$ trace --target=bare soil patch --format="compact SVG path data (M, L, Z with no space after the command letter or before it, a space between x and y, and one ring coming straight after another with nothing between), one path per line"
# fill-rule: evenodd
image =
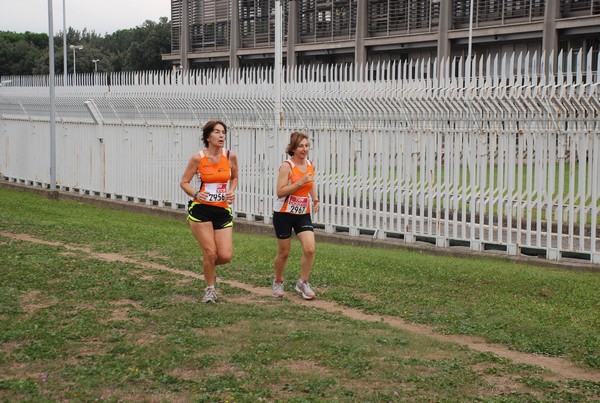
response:
M35 311L55 305L58 301L48 301L42 300L41 294L38 290L33 290L26 293L22 296L22 304L23 308L27 313L28 315L32 315Z

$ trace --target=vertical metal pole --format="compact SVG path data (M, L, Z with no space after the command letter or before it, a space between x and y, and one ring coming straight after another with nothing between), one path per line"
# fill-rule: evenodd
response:
M275 151L274 155L266 157L263 167L263 177L269 177L272 182L275 178L268 175L272 172L269 168L269 161L276 161L279 149L280 138L280 133L283 122L282 101L282 6L280 0L275 0L275 33L274 56L273 81L274 87L274 108L273 137L272 142ZM267 203L268 198L264 198L263 211L269 211L270 209ZM264 221L267 224L271 222L272 214L265 214ZM270 189L270 186L263 183L263 189Z
M68 66L67 53L67 42L66 19L66 8L65 4L66 0L63 0L63 86L67 86L67 70Z
M55 63L54 44L53 21L53 5L52 0L48 0L49 41L49 80L50 102L50 190L52 191L56 190L56 139L55 104Z
M76 49L77 48L73 47L73 81L72 85L76 85Z
M472 46L472 36L473 24L474 4L475 0L470 0L470 16L468 40L468 49L467 60L466 73L467 71L466 77L469 82L471 78L471 68Z
M281 108L282 100L281 88L282 74L282 8L280 0L275 0L275 31L274 64L274 118L275 134L277 137L277 131L281 126L283 121L282 106Z

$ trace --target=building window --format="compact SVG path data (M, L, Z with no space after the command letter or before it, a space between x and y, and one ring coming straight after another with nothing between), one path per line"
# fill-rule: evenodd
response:
M245 48L249 48L269 46L273 46L275 41L275 0L239 0L240 28L241 47ZM283 0L282 5L283 16L282 25L284 40L287 32L287 28L288 2Z
M453 29L463 29L468 27L470 22L470 15L471 1L473 1L473 27L488 26L498 26L516 23L538 21L543 20L545 9L545 0L455 0L452 14Z
M300 0L297 2L298 8L299 24L299 38L300 42L318 42L350 39L354 38L356 30L356 4L357 0Z
M189 0L190 6L189 18L190 30L190 43L191 49L196 51L201 50L227 49L229 44L230 5L229 0L213 0L209 1L195 0Z
M589 16L596 15L600 14L600 1L596 0L561 0L561 17L565 18L581 16Z
M439 24L439 1L431 0L371 0L368 5L369 9L369 19L368 23L370 36L386 36L404 34L419 32L436 32Z

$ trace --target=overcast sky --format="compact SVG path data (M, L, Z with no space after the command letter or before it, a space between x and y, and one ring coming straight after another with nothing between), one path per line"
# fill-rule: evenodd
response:
M66 26L81 31L85 28L89 31L94 31L100 35L109 34L121 29L133 28L142 24L147 20L158 21L160 17L167 17L171 19L170 8L171 0L64 0L66 4ZM0 0L0 31L13 31L19 33L27 31L38 33L48 33L48 0ZM55 34L63 30L63 0L53 0L53 22Z

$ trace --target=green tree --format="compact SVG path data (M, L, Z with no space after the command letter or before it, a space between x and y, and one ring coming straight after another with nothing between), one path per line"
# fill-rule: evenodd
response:
M171 25L167 17L161 17L158 22L147 20L141 25L134 28L121 30L103 36L86 29L80 31L71 27L66 31L67 47L68 74L73 74L73 52L68 46L73 45L82 45L83 49L76 51L77 73L92 73L95 67L92 60L98 59L98 72L112 72L140 70L154 70L167 69L171 67L171 63L162 60L161 55L170 51L170 29ZM48 74L49 68L48 35L28 32L20 33L0 31L0 75L15 75ZM55 71L57 75L63 74L64 64L63 32L59 32L55 37Z
M144 24L128 31L127 35L121 37L126 39L126 49L124 49L125 57L122 69L129 71L152 70L157 70L169 68L171 64L162 60L161 55L170 51L170 24L165 16L156 23L150 20L145 21Z
M12 32L0 32L0 75L20 75L33 74L42 55L48 48L48 35L44 34L34 34L30 32L26 32L20 34Z

